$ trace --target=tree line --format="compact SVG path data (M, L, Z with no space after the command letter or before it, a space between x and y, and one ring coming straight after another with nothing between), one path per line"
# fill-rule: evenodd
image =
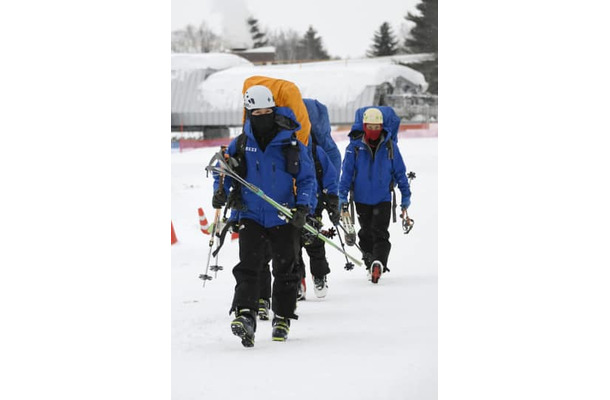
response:
M438 85L438 0L422 0L416 7L418 14L409 12L403 17L412 27L404 36L402 42L387 21L383 22L373 35L369 49L365 55L369 57L390 56L400 54L432 53L436 55L435 59L417 64L409 64L415 69L423 73L429 84L428 92L436 94ZM261 29L257 18L249 17L247 21L254 48L269 46L275 47L276 60L283 62L298 62L318 60L327 60L332 59L324 47L322 38L311 24L305 34L301 34L291 29L272 32L266 32ZM199 27L188 25L185 29L172 32L172 38L171 42L172 52L201 53L220 51L224 48L221 38L212 31L206 24L202 23Z

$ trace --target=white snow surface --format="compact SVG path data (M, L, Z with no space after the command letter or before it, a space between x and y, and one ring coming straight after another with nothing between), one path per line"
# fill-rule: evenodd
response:
M274 46L263 46L265 47L253 48L246 50L247 53L275 53L276 49Z
M197 209L202 206L209 221L213 219L212 198L212 178L206 178L204 168L217 148L207 148L172 154L171 213L178 242L172 246L171 280L172 294L172 400L218 400L226 399L271 400L277 399L424 400L437 399L437 138L399 139L399 147L409 170L416 171L417 177L412 183L412 203L408 213L416 222L410 235L403 235L399 221L390 225L392 248L388 262L391 272L384 274L376 286L368 281L363 266L346 272L344 255L326 245L327 256L331 269L328 296L322 300L315 297L306 252L304 256L307 267L307 300L298 303L298 320L292 322L287 342L272 342L270 321L259 321L254 348L244 348L230 330L230 308L235 282L230 269L238 262L238 242L227 239L219 255L219 264L226 268L203 288L198 275L204 272L209 249L209 236L200 232ZM348 141L339 141L339 148L343 153ZM349 253L358 256L356 247L346 247Z
M233 54L223 53L171 53L171 67L172 71L177 70L207 69L220 70L238 66L253 65L251 62L242 57Z
M303 97L317 99L328 107L337 106L342 107L358 98L366 88L376 86L386 82L394 83L397 77L402 77L413 83L422 87L422 91L426 90L428 86L423 75L411 68L391 63L391 59L384 57L384 60L367 59L331 61L299 64L260 66L238 66L214 73L199 85L200 94L205 103L208 110L240 110L243 106L242 90L244 81L250 76L259 75L295 82Z

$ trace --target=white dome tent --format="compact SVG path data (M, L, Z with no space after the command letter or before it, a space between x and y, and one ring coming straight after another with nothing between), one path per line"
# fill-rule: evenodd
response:
M284 65L262 66L242 66L230 68L211 75L199 85L198 92L203 103L202 116L208 125L239 126L242 122L243 108L242 91L244 79L254 75L259 75L291 81L298 86L303 97L317 99L328 107L331 124L345 124L353 122L355 112L358 108L369 105L380 105L381 96L389 91L395 93L420 93L425 91L428 87L423 74L405 66L369 59L361 60L346 60Z

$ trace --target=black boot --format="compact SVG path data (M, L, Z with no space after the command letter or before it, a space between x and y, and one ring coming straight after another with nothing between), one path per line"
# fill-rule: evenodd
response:
M317 298L323 298L326 296L328 289L326 275L322 276L324 277L313 277L314 283L314 292Z
M286 341L289 332L290 324L290 320L287 318L285 318L275 315L272 324L273 328L272 335L272 341Z
M241 344L245 347L254 347L254 342L256 327L256 321L255 314L252 310L248 309L241 309L236 311L236 318L232 321L231 325L231 329L234 335L239 336L242 340Z

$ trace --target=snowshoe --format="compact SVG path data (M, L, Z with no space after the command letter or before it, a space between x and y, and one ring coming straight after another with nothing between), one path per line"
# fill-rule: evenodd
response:
M273 328L272 333L272 341L286 341L288 336L290 325L290 320L276 315L273 319L272 324Z
M241 342L244 347L253 347L254 343L256 327L256 320L253 312L249 309L241 309L236 312L236 317L231 323L231 329L233 334L241 338L243 340Z
M306 300L306 283L305 278L302 278L299 284L297 294L297 301L301 301Z
M328 287L327 283L326 276L322 276L324 277L315 277L313 278L314 284L314 292L317 298L323 298L327 295Z
M383 265L380 261L376 260L371 264L370 273L370 279L372 283L377 284L380 278L383 273L384 269Z
M269 320L269 314L270 304L268 300L264 299L259 299L258 316L260 320Z
M355 229L348 211L344 210L341 215L341 222L344 228L345 232L345 241L346 245L350 246L354 246L356 243L356 234Z

